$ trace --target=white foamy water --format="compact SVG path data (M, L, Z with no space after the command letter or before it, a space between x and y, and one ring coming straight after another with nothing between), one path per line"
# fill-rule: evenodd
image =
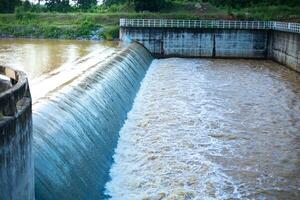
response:
M299 75L272 62L262 61L232 60L178 59L170 59L156 60L151 66L142 84L132 109L128 115L128 119L120 132L120 137L114 158L115 162L110 171L112 179L106 186L108 195L117 200L153 199L278 199L282 198L295 199L299 198L300 192L300 115L300 80Z

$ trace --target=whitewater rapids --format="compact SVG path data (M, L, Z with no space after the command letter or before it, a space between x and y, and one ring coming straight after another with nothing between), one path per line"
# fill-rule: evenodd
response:
M119 200L152 199L273 199L279 198L294 199L300 198L300 115L300 79L298 74L270 61L190 59L171 58L173 59L154 60L148 71L135 100L132 110L128 113L128 118L120 132L120 137L114 157L115 162L110 171L111 181L106 184L106 193L113 199Z

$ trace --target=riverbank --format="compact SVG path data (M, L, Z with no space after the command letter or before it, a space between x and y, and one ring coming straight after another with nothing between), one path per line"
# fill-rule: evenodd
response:
M95 10L88 13L79 12L65 13L36 13L24 12L13 14L0 14L0 37L5 38L17 37L30 38L74 39L101 40L113 40L119 38L119 18L146 18L181 19L215 19L238 20L270 20L281 21L300 22L300 18L299 13L300 7L278 6L263 6L239 9L232 9L215 7L209 4L200 4L182 3L180 4L174 4L167 9L163 10L159 13L153 13L149 12L137 13L131 8L124 6L113 6L106 10Z
M24 38L47 39L66 39L89 40L94 40L113 39L113 33L110 32L113 30L118 31L118 27L114 27L107 25L105 27L87 14L75 13L62 14L58 13L23 13L22 15L12 14L4 14L0 15L0 38L6 38L19 37Z

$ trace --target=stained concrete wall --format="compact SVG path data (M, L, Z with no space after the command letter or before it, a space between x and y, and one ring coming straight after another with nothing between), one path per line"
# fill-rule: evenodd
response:
M7 72L19 80L12 80L13 85L0 93L0 200L34 200L34 172L32 150L32 120L31 99L27 80L25 76L12 70L8 71L4 68L0 66L0 73Z
M269 57L274 60L299 72L300 72L300 34L296 33L283 32L279 31L273 31L270 33L269 46Z
M187 57L211 57L246 58L265 58L268 54L268 32L265 30L242 30L220 29L196 29L174 28L140 28L120 27L120 36L121 40L125 41L129 39L138 41L145 45L155 56L162 57L180 56Z

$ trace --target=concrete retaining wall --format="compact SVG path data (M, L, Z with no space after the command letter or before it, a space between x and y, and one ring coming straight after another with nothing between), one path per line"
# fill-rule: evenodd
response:
M145 45L148 49L158 57L169 57L173 56L194 57L211 57L248 58L265 58L268 54L268 30L242 30L220 29L198 29L176 28L154 28L120 27L120 36L121 40L125 41L129 39L138 41Z
M300 72L300 34L296 33L283 32L279 31L272 31L270 34L269 53L269 57L274 60L299 72Z
M286 32L275 30L269 30L261 29L259 30L225 29L175 28L142 27L120 27L120 39L124 41L131 40L135 40L141 43L153 53L157 57L200 57L223 58L257 58L272 59L299 72L300 72L300 34L293 32Z
M34 199L34 174L32 150L32 132L31 99L27 79L25 75L21 72L14 71L8 68L0 67L0 73L8 76L11 80L12 86L7 88L0 93L0 200L30 200Z

